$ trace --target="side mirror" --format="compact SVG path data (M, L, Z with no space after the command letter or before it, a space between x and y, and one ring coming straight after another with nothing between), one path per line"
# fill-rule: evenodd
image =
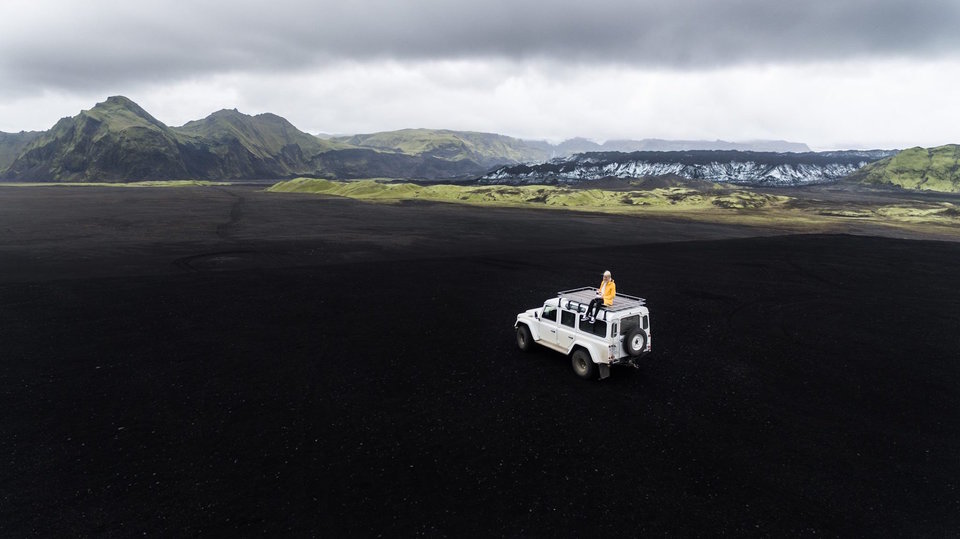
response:
M539 314L535 311L534 313L535 319L539 320Z

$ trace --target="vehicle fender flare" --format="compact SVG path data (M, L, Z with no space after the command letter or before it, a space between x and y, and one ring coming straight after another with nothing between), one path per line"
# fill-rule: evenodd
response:
M536 324L533 324L529 321L520 319L515 324L515 329L522 325L526 326L528 330L529 330L534 341L538 341L541 340L539 329Z
M567 353L567 356L572 356L577 349L581 349L587 352L590 357L591 361L596 364L600 364L600 362L597 353L588 346L578 343L571 346Z

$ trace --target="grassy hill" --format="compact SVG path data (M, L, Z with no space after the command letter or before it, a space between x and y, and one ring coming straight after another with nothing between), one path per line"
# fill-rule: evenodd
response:
M615 191L600 189L582 189L560 186L498 186L420 185L371 179L346 182L300 178L279 183L269 188L269 192L310 193L376 201L418 200L480 205L534 207L622 213L645 212L690 212L720 210L743 210L782 206L789 198L775 195L761 194L742 189L710 189L706 191L681 187L656 188L625 191Z
M907 193L902 197L884 197L871 201L815 198L803 199L796 196L753 191L739 186L696 185L672 186L638 181L614 190L565 186L526 185L522 186L421 185L377 179L338 181L299 178L274 184L268 191L275 193L299 193L350 198L373 203L394 203L421 201L496 207L513 207L548 210L565 210L678 218L686 220L768 226L773 224L785 231L848 231L865 224L932 233L955 239L960 233L960 212L953 201Z
M473 132L426 129L402 129L404 130L355 135L347 137L337 137L332 140L358 147L368 148L411 155L426 156L449 161L471 161L483 166L544 160L550 156L542 144L532 144L520 139L496 134Z
M904 150L892 157L884 159L868 165L850 176L848 180L870 185L885 186L897 186L905 189L928 190L944 192L960 192L960 145L946 145L932 148L923 148L917 147Z

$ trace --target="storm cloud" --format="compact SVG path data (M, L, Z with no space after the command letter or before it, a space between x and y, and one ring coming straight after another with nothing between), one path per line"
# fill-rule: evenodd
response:
M41 130L113 94L127 95L168 125L179 125L225 107L249 113L274 112L308 132L351 133L418 127L476 130L557 141L576 135L591 138L782 139L804 142L819 149L847 147L901 147L956 142L960 104L951 93L960 83L960 2L953 0L910 1L898 0L636 0L472 1L453 0L257 1L5 0L0 17L0 131Z
M0 20L0 75L7 92L31 92L40 89L96 89L134 82L179 80L213 73L294 71L348 61L418 61L472 59L618 64L644 68L689 70L732 66L748 63L796 63L868 57L927 58L954 55L960 48L960 2L941 0L918 2L896 0L819 0L796 2L761 0L723 1L699 0L598 0L590 3L579 0L534 1L364 0L345 2L318 2L287 0L264 2L209 0L186 3L151 1L13 1Z

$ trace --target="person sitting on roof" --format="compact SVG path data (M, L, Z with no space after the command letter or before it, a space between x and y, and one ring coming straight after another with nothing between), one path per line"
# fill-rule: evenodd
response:
M616 288L615 283L612 278L611 272L608 270L603 273L603 279L600 286L597 291L597 297L591 301L583 318L590 320L591 323L595 322L595 317L599 312L601 304L605 306L612 306L616 292Z

